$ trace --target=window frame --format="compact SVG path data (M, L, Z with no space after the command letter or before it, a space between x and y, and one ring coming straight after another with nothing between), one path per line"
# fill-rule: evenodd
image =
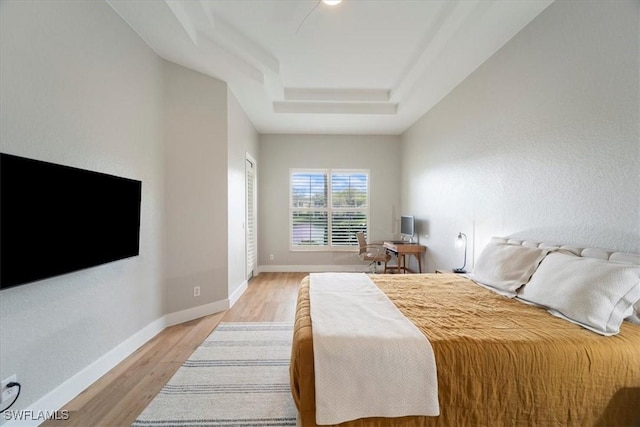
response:
M338 212L364 212L366 220L366 228L365 232L367 236L369 235L370 223L370 211L371 201L370 197L371 189L371 176L370 169L348 168L350 169L334 168L289 168L289 235L288 240L289 250L293 252L352 252L360 250L356 240L354 245L333 245L332 232L332 214ZM293 207L293 175L297 173L322 173L326 175L327 189L327 194L326 207L311 207L307 208ZM293 244L293 216L294 212L325 212L327 216L327 221L328 245L310 245L306 246ZM342 207L333 207L333 187L332 180L333 174L365 174L367 177L366 200L366 208Z

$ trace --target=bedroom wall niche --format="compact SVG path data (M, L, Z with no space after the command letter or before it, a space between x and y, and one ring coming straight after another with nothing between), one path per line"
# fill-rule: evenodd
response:
M640 252L640 189L639 80L639 3L635 1L615 2L556 2L549 7L402 135L402 210L425 216L429 222L430 236L426 241L429 268L451 268L460 263L452 241L459 230L469 235L469 256L472 261L492 236L497 235L559 242L580 246L600 247L632 252Z

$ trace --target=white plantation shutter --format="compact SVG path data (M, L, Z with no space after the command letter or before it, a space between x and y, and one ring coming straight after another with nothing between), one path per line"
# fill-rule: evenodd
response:
M246 245L247 267L247 278L253 277L253 270L255 269L256 261L255 215L255 170L253 162L247 159L246 162L246 216Z
M351 171L337 170L292 170L290 184L291 197L290 202L291 235L290 246L292 250L322 250L357 247L356 233L359 231L368 232L368 171L364 170Z
M331 202L332 200L331 241L333 246L357 246L356 233L361 231L366 234L367 230L368 186L368 174L364 173L356 173L334 172L331 176Z
M291 178L291 247L316 246L328 246L328 231L327 200L328 190L327 173L322 171L292 172Z

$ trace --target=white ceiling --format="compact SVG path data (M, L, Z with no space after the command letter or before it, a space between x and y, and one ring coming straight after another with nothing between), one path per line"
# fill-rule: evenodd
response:
M432 107L549 5L553 0L346 0L335 7L314 0L106 0L160 57L189 68L226 81L259 133L344 134L400 134Z

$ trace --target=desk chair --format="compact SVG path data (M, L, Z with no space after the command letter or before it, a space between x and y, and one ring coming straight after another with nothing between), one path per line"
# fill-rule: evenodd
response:
M359 245L359 257L363 262L368 261L370 269L373 265L373 272L376 273L376 267L377 263L384 263L384 273L387 273L387 263L391 257L386 251L382 244L369 244L367 243L363 232L356 233Z

